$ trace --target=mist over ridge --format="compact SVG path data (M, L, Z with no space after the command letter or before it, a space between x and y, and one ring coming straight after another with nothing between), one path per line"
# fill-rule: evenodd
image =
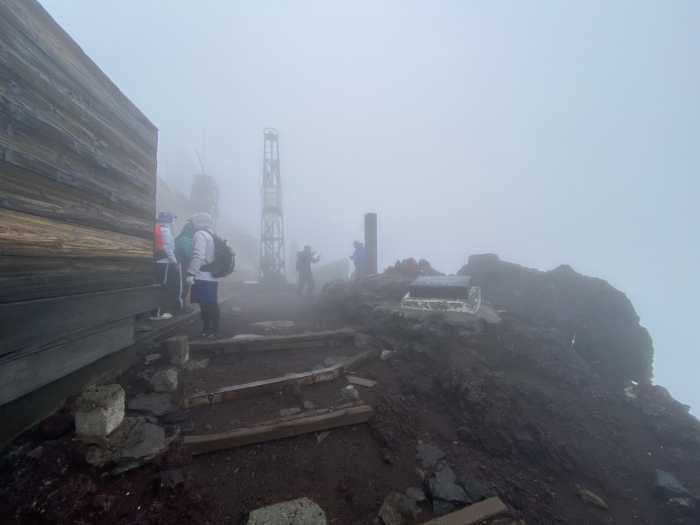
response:
M588 3L499 5L457 2L243 2L127 1L111 4L81 0L41 0L41 4L159 129L159 175L186 194L201 157L206 171L221 183L220 213L252 235L259 236L263 129L272 126L280 131L280 154L286 243L310 244L328 261L349 256L353 240L362 240L364 213L378 213L380 270L406 257L425 258L440 272L455 273L473 253L497 253L501 260L546 271L566 263L579 273L604 279L629 297L655 342L655 380L698 414L700 398L694 372L700 364L693 336L700 283L695 267L698 225L700 110L699 92L700 8L696 3L592 5Z

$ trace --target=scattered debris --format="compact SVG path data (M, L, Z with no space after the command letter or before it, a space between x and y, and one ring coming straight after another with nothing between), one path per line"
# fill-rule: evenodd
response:
M608 507L606 503L598 496L590 491L582 487L578 484L576 484L575 487L576 492L579 494L584 502L589 503L603 509L607 509Z
M151 393L147 394L139 394L126 405L128 409L157 416L161 416L173 410L172 399L172 395L165 393Z
M317 444L320 444L330 433L330 431L322 431L324 432L320 432L317 436Z
M348 385L341 389L337 396L339 401L350 400L354 399L356 400L360 398L359 393L356 388L352 385Z
M411 523L415 523L417 519L418 509L415 500L403 494L392 492L385 499L379 511L379 516L385 525L399 525L407 521Z
M170 360L170 363L177 366L183 366L189 359L189 342L187 336L176 336L168 339L161 344L166 350Z
M656 485L654 490L654 494L661 499L668 499L676 497L683 497L690 496L690 494L686 488L673 476L667 472L658 469L655 471L656 477Z
M165 434L162 427L148 423L143 418L139 418L129 435L124 445L121 455L122 458L132 458L137 459L161 452L165 449Z
M205 359L194 361L196 360L189 360L184 366L185 370L191 371L203 369L207 368L209 366L210 358L205 358Z
M170 369L162 370L155 373L150 380L150 385L154 392L173 392L177 391L178 379L177 369L171 368Z
M159 353L156 354L150 354L145 356L144 361L145 365L149 365L155 362L161 361L162 355Z
M377 381L365 379L351 375L346 375L348 381L352 384L369 387L373 387L376 385Z
M251 511L246 525L326 525L327 523L325 512L318 505L308 498L304 497L302 498L265 507Z
M423 468L429 468L435 466L438 461L446 457L446 454L434 446L425 444L419 444L416 448L417 453L415 459L422 461Z

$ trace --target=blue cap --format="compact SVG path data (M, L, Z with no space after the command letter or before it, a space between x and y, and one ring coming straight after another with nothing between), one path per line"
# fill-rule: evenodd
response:
M172 221L178 217L174 215L170 212L165 211L167 212L160 212L158 215L158 222L161 223L168 223Z

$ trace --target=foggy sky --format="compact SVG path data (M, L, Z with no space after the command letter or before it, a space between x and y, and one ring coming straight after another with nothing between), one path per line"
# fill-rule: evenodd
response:
M312 245L328 262L351 254L353 240L363 238L363 214L378 213L379 269L406 257L425 258L440 272L455 273L473 253L494 252L507 261L546 271L567 263L580 273L604 279L629 297L655 342L655 380L700 415L699 356L694 329L699 313L698 245L700 170L700 5L695 1L476 2L458 1L303 1L82 0L40 0L43 6L117 85L159 129L159 175L186 194L198 168L197 151L203 156L205 171L222 183L221 210L232 222L259 237L264 127L278 128L286 241Z

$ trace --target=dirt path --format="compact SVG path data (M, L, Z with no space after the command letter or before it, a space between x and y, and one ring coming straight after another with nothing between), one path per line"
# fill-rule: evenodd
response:
M15 444L25 448L0 469L0 502L13 523L218 523L244 524L251 509L305 496L320 504L331 524L371 524L388 494L422 486L421 472L429 477L436 467L425 467L415 458L418 444L437 446L453 473L480 481L511 507L512 515L532 524L593 524L686 523L665 501L652 496L656 468L673 473L692 494L700 493L700 435L682 407L655 387L639 388L636 402L606 385L557 330L531 323L516 312L503 312L499 325L478 321L468 326L434 316L413 322L390 309L380 313L362 305L375 297L368 293L359 303L352 297L350 310L331 307L329 302L286 295L236 296L222 306L221 339L240 334L279 335L342 329L352 320L373 348L395 350L388 360L373 359L354 369L356 376L377 381L373 388L357 386L361 400L374 408L375 416L370 422L333 429L319 444L317 432L190 457L178 439L168 452L142 468L111 478L85 463L86 446L72 439L70 430L47 441L47 427L27 434ZM177 396L307 371L330 357L350 357L365 349L349 342L339 346L241 354L193 353L193 361L209 357L208 368L180 372ZM280 410L335 407L348 378L343 378L270 394L190 409L167 421L189 436L221 432L280 417ZM129 399L149 389L141 366L118 378ZM609 507L606 511L585 503L575 491L576 483L603 498ZM265 330L255 322L290 320L295 325L278 330ZM421 503L418 523L430 520L439 511L427 502ZM195 339L199 333L199 319L176 330ZM358 322L360 311L371 312L368 324ZM53 419L70 423L69 410ZM156 421L169 428L163 416Z

